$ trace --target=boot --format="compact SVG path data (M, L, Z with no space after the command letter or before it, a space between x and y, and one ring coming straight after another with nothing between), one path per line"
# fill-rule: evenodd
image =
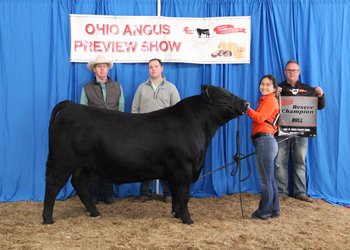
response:
M102 183L103 187L104 201L107 204L112 204L116 202L112 199L113 193L113 183L108 180L103 179Z
M113 197L105 197L104 200L105 203L109 205L110 204L112 204L116 202L111 198Z
M99 203L99 199L98 196L91 196L94 204L98 204Z
M91 197L95 205L99 203L100 187L101 189L100 181L100 177L94 173L91 173L90 184L90 191Z

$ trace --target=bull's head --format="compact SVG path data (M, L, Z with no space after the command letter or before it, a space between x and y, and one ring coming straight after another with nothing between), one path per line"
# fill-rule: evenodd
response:
M234 113L234 118L239 117L237 116L243 115L248 111L249 107L249 102L246 101L231 93L227 90L225 88L205 85L202 85L201 88L202 92L202 96L210 105L223 106L231 108Z

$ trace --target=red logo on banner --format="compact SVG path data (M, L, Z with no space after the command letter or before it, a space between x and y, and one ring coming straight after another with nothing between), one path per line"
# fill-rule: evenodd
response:
M234 26L232 25L222 25L218 26L214 28L214 32L216 32L216 34L221 34L238 33L246 33L246 29L244 28L234 28Z
M193 34L194 31L189 29L188 27L185 27L183 31L184 32L187 34Z

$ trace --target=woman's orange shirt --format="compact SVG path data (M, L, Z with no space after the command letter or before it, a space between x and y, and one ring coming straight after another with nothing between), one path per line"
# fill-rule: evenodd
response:
M269 124L264 121L266 120L272 123L273 123L276 117L279 112L279 108L278 101L275 97L275 93L270 93L272 94L266 95L261 97L259 101L259 105L256 111L252 109L249 109L247 113L249 117L253 120L252 133L252 135L256 134L260 132L270 133L273 134L277 132L277 124L273 127Z

